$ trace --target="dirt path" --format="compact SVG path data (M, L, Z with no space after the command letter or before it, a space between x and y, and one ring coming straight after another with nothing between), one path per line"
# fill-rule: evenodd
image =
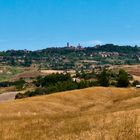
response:
M0 102L6 102L4 101L14 100L16 95L18 92L7 92L0 94Z

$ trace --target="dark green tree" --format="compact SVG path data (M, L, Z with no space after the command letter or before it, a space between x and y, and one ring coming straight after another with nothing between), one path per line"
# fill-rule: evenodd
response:
M10 65L15 66L16 66L16 63L14 58L11 58L10 61Z
M102 72L98 75L98 81L100 86L108 87L110 85L109 78L109 74L107 70L107 69L104 68Z
M17 90L22 90L24 87L26 83L25 80L23 80L22 78L20 79L19 80L14 82L13 84L14 84Z
M119 72L118 78L117 81L117 86L120 87L128 87L130 82L129 81L128 73L124 70L122 68Z

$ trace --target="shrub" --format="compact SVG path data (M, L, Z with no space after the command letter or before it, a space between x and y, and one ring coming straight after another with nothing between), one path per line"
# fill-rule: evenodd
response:
M88 87L87 82L86 81L82 81L78 83L78 89L82 89Z
M130 82L129 81L128 73L122 69L119 71L119 73L117 82L117 86L120 87L128 87Z
M26 80L20 79L19 80L14 82L13 85L15 85L16 89L18 90L22 90L23 89L26 82L24 81Z
M116 86L116 81L113 81L109 84L112 86Z
M140 85L140 81L136 80L134 82L133 80L132 86Z
M72 79L70 75L71 74L65 73L67 74L61 74L57 73L55 74L51 74L47 76L43 77L37 77L35 81L32 83L36 85L34 86L41 87L45 87L52 86L60 82L72 81Z
M108 87L110 84L109 79L109 75L108 71L104 68L102 72L98 75L98 81L100 85L101 86Z

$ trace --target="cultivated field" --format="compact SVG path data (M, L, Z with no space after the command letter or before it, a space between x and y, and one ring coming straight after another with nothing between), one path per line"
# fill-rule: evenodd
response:
M10 102L0 103L0 140L139 140L140 138L140 89L128 88L124 89L118 88L108 88L98 87L96 88L91 88L80 90L70 91L44 96L29 98Z
M60 73L65 73L65 71L63 70L41 70L41 73L44 74L49 75L47 74ZM67 73L74 74L75 74L75 70L68 70Z
M126 71L131 75L133 76L134 80L136 80L140 81L140 65L121 65L119 66L111 66L110 69L113 69L115 71L119 71L120 69L124 69Z
M64 73L64 71L62 70L41 70L41 73L47 74L60 73Z
M126 71L130 73L131 75L140 76L140 65L135 65L129 66L131 65L127 65L123 67Z

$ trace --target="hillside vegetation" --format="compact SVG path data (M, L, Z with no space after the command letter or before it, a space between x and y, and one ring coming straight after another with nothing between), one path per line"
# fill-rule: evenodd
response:
M111 87L107 88L100 87L94 88L96 87L80 90L68 91L55 94L22 99L10 102L0 103L0 139L3 140L80 140L116 140L139 140L140 138L140 90L133 88L115 88Z
M99 45L94 47L92 46L90 47L74 46L58 48L54 48L54 47L36 51L22 50L9 50L1 52L0 50L0 61L1 65L19 66L26 67L33 65L38 67L38 69L43 69L64 70L77 70L84 69L88 70L93 68L93 65L98 65L109 64L113 65L134 64L139 64L140 60L140 49L138 46L132 47L134 46L120 46L111 44L108 44L104 45Z
M138 81L132 81L133 79L133 77L123 70L121 68L118 73L115 73L104 68L104 69L99 72L101 73L90 72L92 73L86 73L84 72L76 74L76 78L72 78L70 74L66 73L65 74L61 74L55 73L57 74L51 74L47 76L43 77L40 76L35 79L32 83L33 84L35 89L31 91L27 90L29 91L22 93L18 93L15 98L15 99L19 99L23 98L49 94L65 91L73 90L78 89L82 89L95 86L100 86L107 87L111 86L122 87L134 86L139 85L140 82ZM20 80L10 84L14 85L19 89L23 89L23 88L26 83L23 79ZM0 83L0 85L9 85L9 81L8 83ZM92 78L93 76L94 80ZM130 82L131 79L131 84Z

